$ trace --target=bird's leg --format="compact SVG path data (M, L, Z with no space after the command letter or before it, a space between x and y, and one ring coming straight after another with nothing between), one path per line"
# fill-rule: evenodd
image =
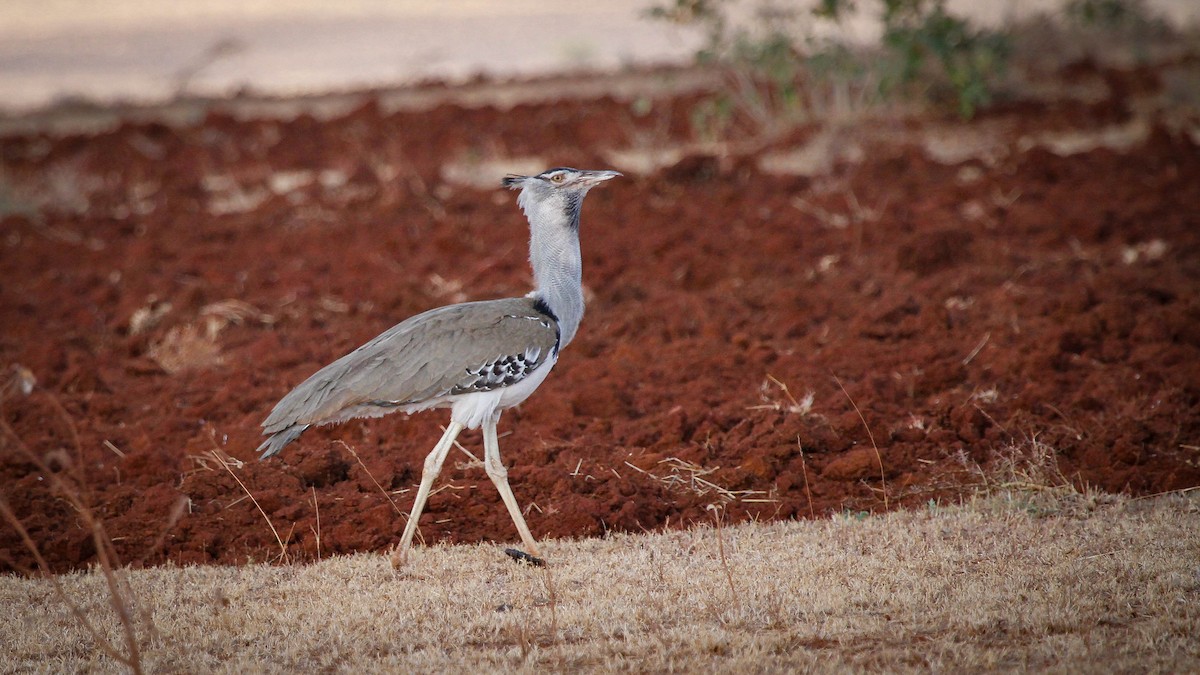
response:
M538 547L524 519L507 479L507 471L502 462L499 452L497 433L497 425L500 415L492 415L483 423L483 436L485 455L485 469L489 477L497 488L505 504L527 550L526 552L535 557L539 556Z
M459 423L451 421L441 439L431 452L427 456L424 463L421 481L407 524L400 542L391 554L392 567L399 568L406 563L409 549L433 482L437 477L455 439L464 427Z

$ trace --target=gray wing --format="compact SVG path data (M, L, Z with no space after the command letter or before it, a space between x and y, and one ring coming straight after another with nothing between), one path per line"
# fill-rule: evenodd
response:
M352 352L324 367L286 395L262 424L265 435L272 435L259 449L267 449L262 458L270 456L299 436L309 426L341 421L355 417L377 415L451 395L494 389L515 384L556 354L559 336L556 320L539 302L528 297L450 305L408 318Z

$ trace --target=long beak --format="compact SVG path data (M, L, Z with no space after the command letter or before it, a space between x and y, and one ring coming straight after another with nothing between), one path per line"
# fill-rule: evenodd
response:
M619 172L611 170L597 170L595 171L581 171L580 181L589 186L593 186L613 178L624 175Z

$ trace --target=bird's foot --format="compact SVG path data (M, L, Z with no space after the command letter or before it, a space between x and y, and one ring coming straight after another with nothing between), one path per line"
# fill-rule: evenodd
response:
M505 548L504 553L514 560L514 562L526 564L537 567L545 567L547 563L544 559L535 556L515 548Z

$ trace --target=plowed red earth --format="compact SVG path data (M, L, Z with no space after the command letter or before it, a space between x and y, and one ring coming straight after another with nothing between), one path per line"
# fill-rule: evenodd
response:
M663 170L613 181L587 197L582 235L589 308L580 332L540 391L501 421L501 446L514 488L538 537L579 537L680 526L709 519L708 504L723 504L728 519L781 519L910 506L960 497L1007 456L1050 452L1073 483L1137 495L1200 485L1200 152L1187 134L1155 123L1133 147L1060 156L1042 147L1018 147L1018 135L1121 124L1130 106L1116 95L1100 104L1012 104L973 122L1011 130L1000 159L939 165L917 143L863 141L864 157L817 179L760 172L754 151L720 158L693 156ZM653 134L688 141L687 101L655 101L653 114L637 116L629 101L602 99L522 105L512 110L442 106L427 111L385 113L370 103L339 119L244 120L214 113L196 125L130 124L93 136L25 135L0 139L11 199L3 222L0 358L5 380L0 477L4 497L55 570L83 567L97 559L90 529L37 464L42 462L82 495L127 563L233 563L274 559L280 551L265 512L294 560L388 546L402 531L422 463L448 416L443 412L360 421L309 432L275 460L257 462L258 424L282 395L316 369L411 314L453 301L519 295L528 291L527 229L511 192L460 187L442 178L447 162L537 155L549 166L610 167L605 154ZM480 464L455 450L421 521L425 542L517 541L516 532ZM35 565L13 526L0 525L0 567L26 571ZM957 122L933 118L887 122L900 132ZM816 132L804 129L756 152L801 144ZM466 432L460 442L481 458L479 435ZM26 209L21 194L43 200Z

